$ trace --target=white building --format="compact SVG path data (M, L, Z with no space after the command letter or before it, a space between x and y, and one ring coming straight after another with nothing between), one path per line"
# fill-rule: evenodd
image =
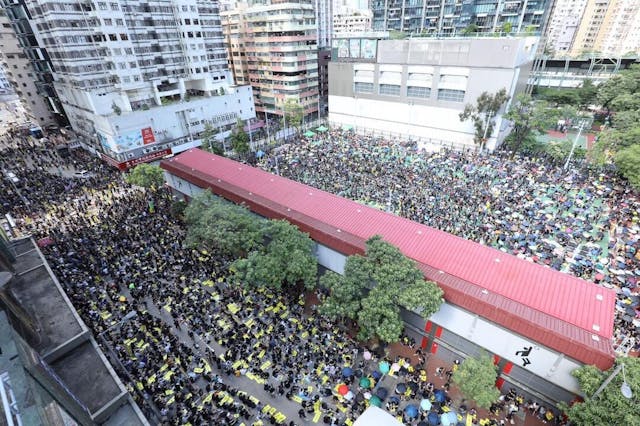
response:
M16 34L4 9L0 9L0 59L5 70L6 78L13 87L13 91L18 97L22 104L20 110L26 112L26 117L20 119L24 122L31 121L43 127L56 124L57 118L53 108L39 92L37 85L37 79L33 67L19 42Z
M495 93L504 88L511 98L525 88L538 41L537 37L509 38L466 38L383 40L362 38L334 39L335 58L329 65L329 120L332 124L355 127L356 131L373 132L388 136L416 140L421 148L432 149L445 145L460 148L474 146L474 127L470 121L460 122L459 115L467 104L474 104L482 92ZM493 149L502 141L508 130L501 111L493 118L495 131L487 136L486 148Z
M61 1L26 0L21 3L26 10L37 41L51 59L54 85L73 128L88 144L108 157L111 162L135 162L137 158L148 159L166 153L176 153L200 143L199 135L207 121L226 131L239 118L246 120L255 117L250 87L236 87L227 66L217 0L152 0L143 3L114 0L82 3L68 3Z
M547 37L546 42L556 54L561 56L566 53L571 49L576 32L581 23L582 17L588 0L556 0L547 28Z

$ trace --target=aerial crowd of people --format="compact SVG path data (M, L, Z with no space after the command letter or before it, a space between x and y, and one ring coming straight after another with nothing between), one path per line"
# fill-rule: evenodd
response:
M496 425L513 420L514 413L526 410L549 422L563 423L557 413L512 391L501 397L486 415L469 404L453 401L447 393L451 374L426 369L422 352L416 351L417 362L360 346L338 327L313 311L303 295L242 288L227 284L227 265L233 259L185 246L185 224L170 212L174 199L164 187L152 192L127 185L121 174L82 150L73 150L67 158L33 139L15 138L2 140L0 170L13 172L17 180L2 179L0 197L3 213L11 213L21 234L33 235L81 317L90 327L132 395L149 419L160 424L323 424L348 425L370 405L379 405L409 425L445 423L452 412L456 423L470 417L472 424ZM639 199L624 183L611 176L576 170L564 175L559 169L533 160L454 152L427 154L383 140L377 140L333 130L317 138L282 147L261 159L261 165L305 183L384 208L436 227L618 289L623 310L616 323L619 337L633 338L638 346L637 302ZM73 170L89 169L87 176L75 177Z
M475 151L460 152L448 151L428 153L397 142L341 130L330 130L299 142L282 146L261 157L259 164L265 169L300 182L386 210L450 233L491 246L525 259L563 271L616 290L619 295L616 322L616 349L623 354L640 349L640 302L637 288L640 275L640 196L629 185L612 172L598 171L579 165L568 170L541 159L513 156L509 153L479 154Z

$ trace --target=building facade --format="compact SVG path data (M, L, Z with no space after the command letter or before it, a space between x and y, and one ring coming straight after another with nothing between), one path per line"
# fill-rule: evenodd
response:
M498 31L507 23L511 24L511 32L538 32L542 31L552 0L517 0L513 1L495 0L384 0L371 0L371 8L373 12L373 29L377 31L398 31L414 33L458 34L471 25L475 25L477 32L489 32Z
M333 24L334 34L338 36L346 34L363 33L372 31L372 12L369 10L351 10L347 9L339 13L335 13L333 17Z
M15 93L19 98L27 114L27 119L43 127L58 124L68 124L53 88L42 84L44 77L35 71L26 52L34 54L33 50L23 48L5 10L0 8L0 48L2 63L8 80L13 87ZM47 95L48 89L52 96Z
M590 56L615 57L620 56L632 56L637 57L640 52L640 0L584 0L575 3L563 0L564 7L558 11L558 6L553 14L562 15L566 9L574 17L579 15L578 27L574 29L574 18L565 23L561 18L552 17L550 21L556 25L550 25L548 33L548 43L556 54L565 54L571 57ZM564 32L566 38L558 41L559 36L561 39Z
M335 12L333 9L333 0L315 0L315 5L317 29L317 44L318 48L326 48L331 46L331 39L334 31L333 26L333 17Z
M144 3L120 1L102 1L70 4L60 1L26 0L4 0L20 2L14 9L20 9L31 28L44 56L49 59L55 90L75 131L87 145L116 162L131 161L161 154L178 152L200 142L199 135L208 121L224 131L235 123L238 118L245 120L255 117L251 89L236 86L227 65L217 1L193 0L156 0Z
M571 50L576 33L580 25L585 8L587 4L587 0L556 0L554 7L549 18L546 35L546 43L548 47L548 51L552 51L554 56L559 57L565 55Z
M238 4L236 9L221 13L230 67L237 81L250 84L253 89L256 111L261 114L283 116L285 103L290 100L297 103L301 106L305 116L315 116L318 111L318 94L319 88L316 14L313 0L303 0L293 3L283 3L275 1L262 3L248 4Z
M466 38L388 40L377 40L377 50L372 40L352 38L343 43L335 43L335 60L329 64L329 121L336 125L355 127L357 131L373 131L387 136L416 140L420 148L431 149L443 146L473 147L474 128L471 122L460 122L459 115L467 103L474 103L482 92L494 93L504 88L511 98L525 88L532 65L538 37L511 38ZM493 119L495 132L487 136L486 148L494 149L506 135L507 129L500 111Z

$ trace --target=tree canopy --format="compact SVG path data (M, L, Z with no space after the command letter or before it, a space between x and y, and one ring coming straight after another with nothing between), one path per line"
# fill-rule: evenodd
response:
M500 109L509 99L506 89L503 88L494 94L483 92L476 100L475 105L471 104L466 105L463 112L459 114L460 121L464 121L471 120L474 126L475 131L474 136L474 141L482 150L486 143L486 139L490 137L493 133L495 122L494 118L496 114Z
M232 148L237 154L242 156L247 154L250 150L249 142L250 138L249 134L244 130L244 123L242 120L238 119L235 129L231 132L231 142Z
M126 175L125 180L130 184L152 189L156 189L160 187L164 184L164 177L162 169L158 166L144 163L136 166Z
M192 247L203 247L211 250L215 249L226 255L237 257L245 255L258 247L263 241L263 233L264 221L251 213L244 207L231 203L212 195L210 191L206 191L193 198L185 210L184 214L188 229L185 243Z
M403 322L399 312L401 307L418 311L424 316L429 316L438 310L442 302L443 291L434 283L426 281L414 262L403 255L398 248L382 240L381 236L374 236L366 242L366 256L348 256L343 276L329 271L321 279L321 285L329 289L330 294L320 308L320 312L333 319L348 318L356 321L359 327L358 338L362 340L377 338L385 342L395 342L400 338L403 328Z
M264 237L265 243L254 250L245 258L236 260L233 264L231 269L236 281L255 286L264 285L274 288L279 289L283 286L293 286L302 285L306 288L315 288L317 279L317 262L314 256L314 243L308 234L302 232L295 226L284 220L270 220L264 229Z
M598 86L597 99L606 110L611 113L607 116L609 126L605 126L605 130L599 134L592 157L593 161L600 164L605 164L613 161L621 174L636 188L640 189L640 180L638 173L640 161L640 104L640 66L634 65L625 70Z
M206 123L204 130L201 135L201 148L205 150L213 153L219 155L224 155L224 149L220 142L216 138L216 131L210 123Z
M286 121L286 126L293 127L299 130L304 116L304 111L303 107L297 99L289 98L284 104L284 113Z
M529 94L518 94L515 99L505 117L513 125L512 130L506 141L509 147L514 153L520 151L525 141L555 124L558 116L558 111L554 109L550 109L546 101L534 101Z
M640 426L640 404L638 400L640 393L640 359L629 357L627 358L617 358L616 366L624 362L625 368L624 378L621 371L595 398L596 391L612 373L615 367L608 371L604 372L593 366L583 366L573 371L572 375L577 378L582 392L585 396L584 402L576 403L570 406L566 404L560 404L572 423L578 426L606 425ZM620 391L625 378L633 393L633 397L629 399L625 398Z
M497 377L497 368L494 364L492 359L486 352L477 357L472 357L466 358L458 368L454 371L452 379L455 384L459 387L464 396L474 400L478 406L487 409L499 398L500 392L495 385Z

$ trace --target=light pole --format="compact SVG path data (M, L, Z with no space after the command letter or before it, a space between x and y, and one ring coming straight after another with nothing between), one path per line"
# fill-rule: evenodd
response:
M624 368L625 367L623 362L621 362L616 368L602 384L593 395L591 398L592 399L596 398L617 375L622 371L623 375L623 382L620 388L621 393L626 399L630 399L633 397L633 393L629 385L626 381L626 378Z
M566 171L568 167L580 137L584 127L586 124L586 120L581 120L580 122L578 134L577 134L575 139L574 140L570 151L565 163L562 170Z
M490 121L494 113L494 112L490 110L487 114L486 119L484 132L483 136L482 143L480 146L480 152L482 152L485 144L486 144L487 135Z

